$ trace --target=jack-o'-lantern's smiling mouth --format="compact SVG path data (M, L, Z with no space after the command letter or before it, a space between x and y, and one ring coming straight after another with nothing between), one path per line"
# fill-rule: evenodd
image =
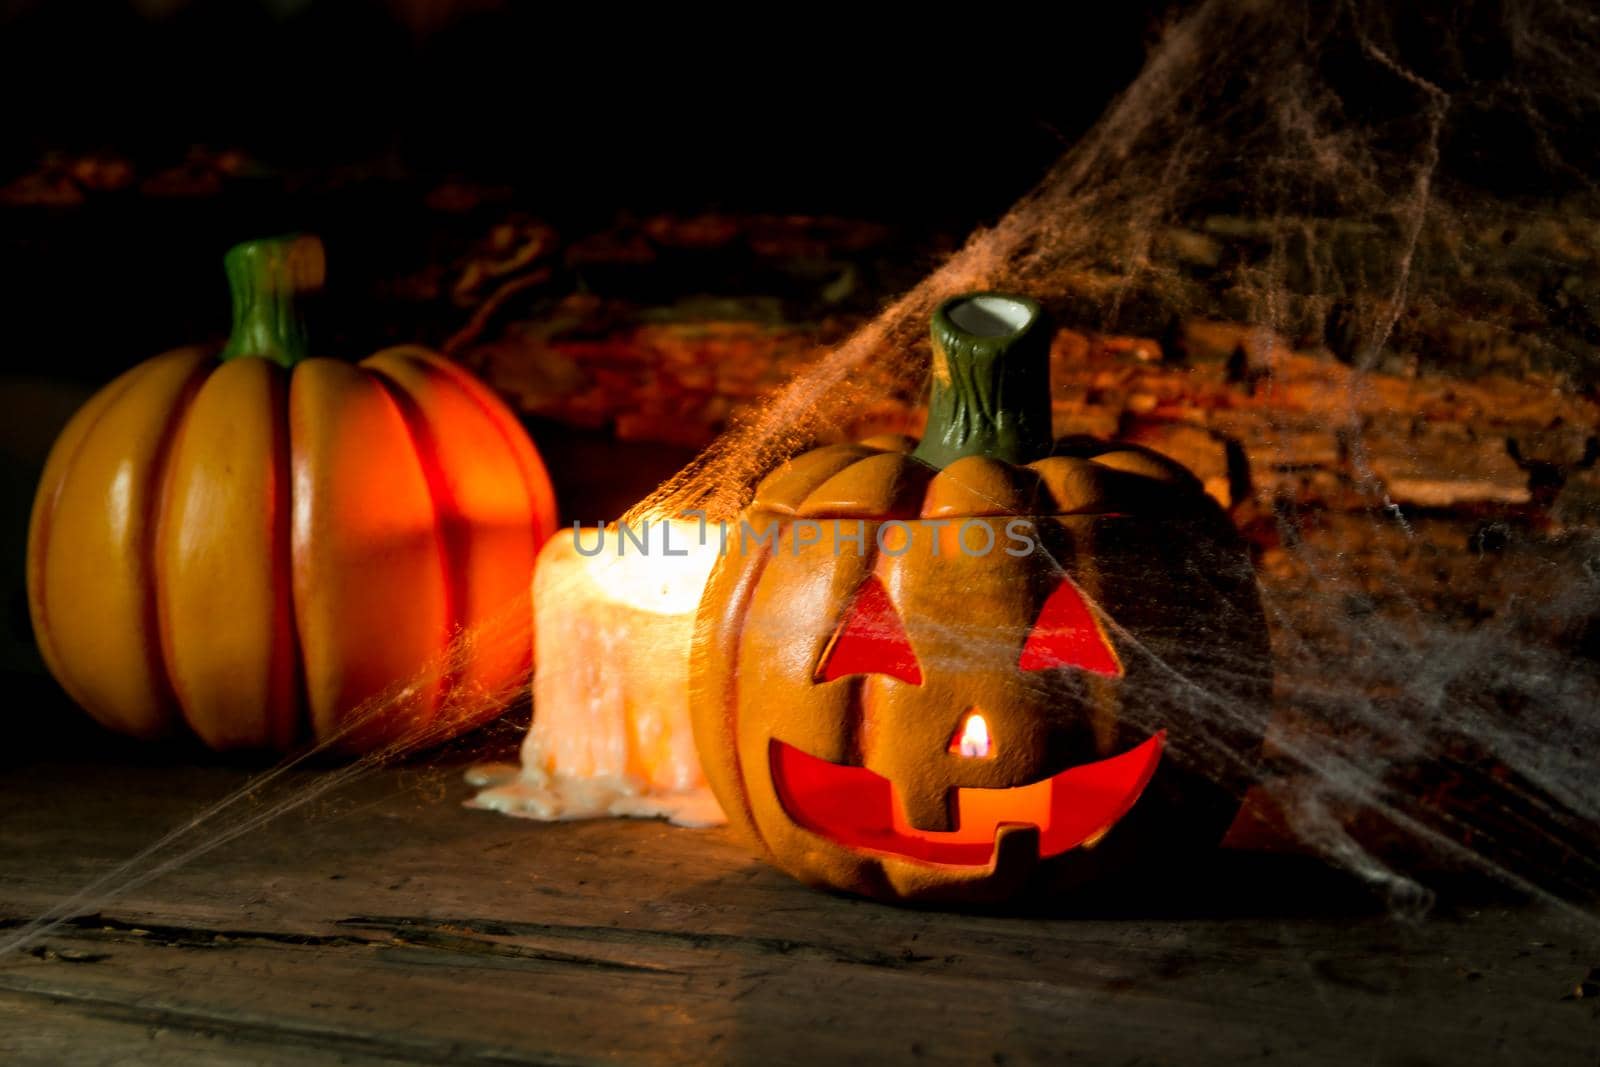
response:
M1162 731L1127 752L1099 761L1072 767L1048 778L1013 788L956 788L956 828L949 831L924 831L908 825L890 780L863 767L836 764L774 739L769 746L770 764L781 807L796 824L845 847L941 865L987 866L993 861L998 831L1009 824L1038 827L1038 857L1043 860L1099 839L1129 811L1145 790L1161 757L1165 736Z

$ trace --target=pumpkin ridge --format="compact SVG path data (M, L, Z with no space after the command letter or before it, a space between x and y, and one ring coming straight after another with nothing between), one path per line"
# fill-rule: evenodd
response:
M799 453L762 479L756 488L752 502L754 506L776 513L792 516L802 507L814 491L830 479L858 463L880 453L861 449L860 445L836 444L822 446ZM842 463L834 463L834 459L844 459Z
M273 579L281 593L287 617L286 628L289 635L287 653L292 660L291 681L294 711L289 733L289 744L310 734L312 727L310 720L303 655L294 601L293 560L293 501L294 477L289 412L291 371L276 378L273 390L273 439L276 485L283 517L274 532Z
M154 549L162 654L179 709L190 731L213 750L235 748L285 750L301 736L304 719L298 638L292 625L292 582L290 574L290 495L286 408L288 372L270 360L221 363L213 367L178 423L167 458ZM206 622L195 614L197 603L204 605L221 582L197 578L184 566L208 555L175 548L185 525L194 521L183 510L194 500L195 474L210 467L213 479L226 476L231 487L242 483L271 497L262 514L272 522L246 530L232 529L223 543L236 552L246 546L259 567L246 586L271 598L272 618L280 621L263 635L267 655L221 681L183 650L207 646ZM248 456L234 457L220 450L224 441L216 435L219 420L264 431L265 440L250 433L242 439L247 453L256 454L259 444L266 459L257 470ZM216 702L219 691L246 685L260 719L249 730L233 709L220 714ZM232 519L256 513L256 502L247 504L223 491L219 496L224 515ZM219 512L206 508L215 521ZM265 588L254 585L264 576Z
M795 508L796 516L809 520L833 518L864 518L877 515L895 519L916 518L929 485L939 470L911 453L877 451L848 464L811 489Z
M750 795L749 772L739 754L739 738L741 726L737 709L742 703L738 698L737 687L739 682L736 675L731 678L734 688L730 709L726 716L727 727L733 744L735 770L738 777L738 800L745 809L758 839L765 851L771 852L765 835L762 831L748 800ZM764 544L760 550L759 563L752 574L744 582L737 613L740 623L737 647L742 648L744 623L751 602L771 560L771 556ZM777 538L781 539L783 527L780 523ZM738 652L736 648L735 663Z
M431 451L433 468L451 492L437 496L439 526L453 567L450 573L460 597L452 611L453 632L471 635L475 655L456 657L459 669L444 694L442 717L454 725L474 725L513 699L517 690L527 685L534 654L534 619L529 607L529 575L536 568L538 552L554 529L553 494L541 464L525 436L516 439L510 415L487 390L471 388L470 377L446 360L416 346L400 346L371 355L359 365L382 375L415 406L414 430L419 446ZM476 441L472 453L464 453L458 439L464 435ZM472 473L493 471L492 480ZM484 494L492 484L492 501ZM515 522L501 521L515 513Z
M841 640L845 637L860 606L862 597L885 597L881 608L891 615L901 637L910 645L909 636L884 584L884 576L877 572L881 556L874 547L869 550L863 569L865 577L831 620L829 635L821 650L816 682L843 681L851 692L845 718L841 723L841 732L847 739L843 762L865 766L866 753L865 736L869 721L866 694L867 671L852 671L832 679L819 673L830 663ZM911 666L918 672L917 681L907 683L921 685L920 666L913 645ZM869 630L877 631L880 624L873 624ZM870 520L857 520L864 524Z
M985 456L968 456L955 460L930 479L918 515L921 519L1011 516L1034 513L1042 487L1040 479L1030 466L1015 464Z
M37 492L28 538L27 580L30 612L37 644L51 671L78 704L87 705L63 669L51 633L45 574L57 503L86 444L106 415L153 365L154 360L147 360L130 369L95 394L69 424L58 444L66 443L64 435L70 430L77 435L71 443L70 454L64 455L48 491L44 480ZM47 459L46 473L55 456L53 448ZM79 415L87 419L74 428Z
M790 511L781 497L782 475L766 492L757 494L748 511L791 521L796 517L812 520L858 519L935 520L1006 517L1043 518L1121 514L1171 515L1173 505L1184 505L1184 515L1205 510L1209 498L1194 478L1179 465L1158 455L1147 458L1149 465L1173 468L1167 478L1132 467L1132 462L1101 463L1098 456L1052 455L1023 464L983 457L998 468L1019 495L1031 498L1032 505L1020 511L1015 502L963 482L948 482L949 468L936 469L908 453L876 451L853 460L811 488ZM910 486L896 494L896 503L884 509L843 503L823 508L816 497L824 490L836 491L835 479L861 478L866 472L858 469L862 463L883 464L885 455L905 459L905 467L899 468L900 478L920 467L910 480L926 479L920 500L912 503ZM1079 507L1061 506L1070 494L1045 475L1063 461L1080 466L1082 477L1124 490L1121 494L1098 491L1089 495ZM934 498L944 488L947 496L965 492L986 505L983 510L935 510ZM1137 455L1144 459L1143 452L1123 445L1106 451L1107 456ZM1136 495L1149 494L1166 506L1153 512ZM798 459L828 450L833 454L849 446L829 445L801 454Z
M555 516L548 472L537 452L524 434L506 423L516 418L492 393L451 360L419 346L398 346L375 354L371 359L386 356L415 359L440 372L459 393L475 405L484 415L505 443L520 476L534 529L536 552L555 530Z
M164 653L163 614L160 609L161 589L158 572L158 530L167 505L168 491L167 471L177 433L204 381L210 376L216 364L206 361L195 364L164 420L152 458L148 476L151 480L150 506L141 518L142 527L139 550L148 580L143 613L146 655L151 667L152 680L169 707L182 710Z
M848 680L853 692L847 707L847 720L841 723L841 729L848 738L846 753L849 761L864 766L866 758L866 738L869 725L869 711L867 698L867 675L855 675ZM885 592L884 577L877 572L880 558L875 545L870 550L872 558L864 565L868 581L876 581ZM850 611L853 605L847 605L841 614L842 618ZM899 613L890 602L890 610ZM899 620L899 624L904 628L904 619Z
M738 680L736 672L729 672L723 690L716 694L717 702L715 728L726 743L725 751L732 752L731 767L735 788L733 797L716 796L725 809L733 802L737 803L752 836L764 853L773 856L749 800L750 790L747 773L739 753ZM753 557L740 552L738 556L723 556L717 567L731 566L729 560L740 559L735 587L737 602L728 606L721 614L739 620L732 659L735 665L743 642L744 619L771 559L766 541L758 541L757 554ZM706 620L697 619L696 630L714 629ZM698 671L697 666L691 662L691 679ZM781 539L782 521L777 536ZM701 747L697 736L696 747Z
M395 742L432 718L441 687L437 676L418 669L439 655L446 617L433 498L400 410L379 382L354 364L314 357L297 366L290 385L289 422L293 484L292 552L296 619L305 673L305 693L313 737L348 753L393 749ZM381 566L372 565L374 544L386 549ZM364 501L360 513L352 508L355 499Z
M466 562L471 552L471 540L462 517L460 508L443 470L433 430L414 397L385 370L364 362L359 368L372 377L398 413L427 486L432 505L435 541L439 553L443 582L445 632L439 649L445 650L462 630L464 606L468 601ZM461 667L447 659L440 674L438 695L426 725L431 727L454 694L463 673Z

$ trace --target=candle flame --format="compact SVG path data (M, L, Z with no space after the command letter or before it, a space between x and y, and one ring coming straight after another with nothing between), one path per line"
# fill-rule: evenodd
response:
M963 757L985 759L990 757L992 753L990 734L986 720L980 712L974 711L966 716L951 743L950 751Z

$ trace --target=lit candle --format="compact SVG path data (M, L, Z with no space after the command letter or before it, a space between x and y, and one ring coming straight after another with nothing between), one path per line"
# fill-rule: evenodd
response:
M725 821L702 776L689 719L688 670L696 607L720 547L714 532L703 540L697 523L656 520L631 526L563 531L551 539L538 556L533 587L536 643L532 725L521 749L521 771L478 769L474 784L487 785L472 805L537 819L556 820L615 815L664 816L682 824L706 825Z

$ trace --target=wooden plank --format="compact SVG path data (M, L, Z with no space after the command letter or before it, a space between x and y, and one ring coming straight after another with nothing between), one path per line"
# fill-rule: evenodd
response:
M1595 925L1557 912L1497 904L1403 924L1347 883L1296 860L1230 855L1159 896L1083 903L1073 914L1014 918L901 910L812 892L757 864L721 831L683 831L652 823L529 824L465 808L457 765L380 771L66 923L28 951L0 958L0 1046L10 1062L412 1061L508 1062L855 1061L916 1058L932 1062L1133 1061L1480 1062L1593 1065L1600 1041L1596 1002L1562 999L1600 957ZM16 927L248 777L243 770L118 760L38 763L5 772L0 817L0 918ZM315 770L288 783L298 788L328 772Z
M395 1062L396 1056L378 1053L358 1040L343 1040L340 1035L319 1035L315 1043L300 1042L279 1026L254 1031L238 1023L174 1015L80 995L42 1002L38 996L5 992L0 995L0 1047L8 1063L26 1067L72 1063L143 1064L183 1067L233 1062L364 1065Z

